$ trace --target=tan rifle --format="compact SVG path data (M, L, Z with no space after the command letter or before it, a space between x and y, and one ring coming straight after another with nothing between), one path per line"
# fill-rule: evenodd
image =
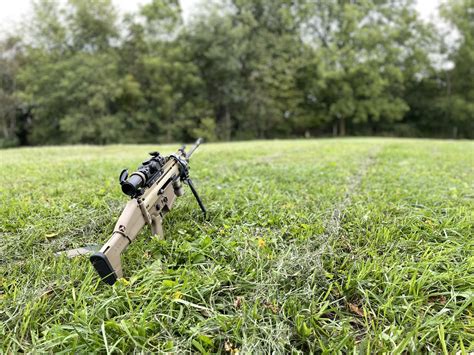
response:
M123 276L120 255L135 239L139 232L145 225L149 225L153 234L163 237L162 221L165 214L170 211L176 198L183 195L183 182L189 186L203 213L206 214L206 210L189 176L189 158L203 141L199 138L186 154L184 145L176 153L166 157L161 156L159 152L152 152L149 160L143 162L139 168L129 176L127 169L121 172L119 179L123 192L132 198L126 205L115 226L112 236L99 251L90 257L91 262L103 281L111 285L119 278Z

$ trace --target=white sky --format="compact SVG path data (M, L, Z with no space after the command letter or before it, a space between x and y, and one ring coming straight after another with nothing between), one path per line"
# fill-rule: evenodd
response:
M0 31L10 30L24 18L25 18L31 8L31 0L0 0ZM416 7L421 16L424 20L436 19L437 9L441 0L416 0ZM113 0L116 6L123 12L130 12L136 10L139 4L147 3L147 0ZM186 21L196 11L198 3L203 0L180 0L183 11L183 16ZM63 0L54 0L57 1L65 1Z
M0 32L6 31L10 31L18 25L28 14L31 9L31 4L32 0L0 0ZM136 11L140 4L147 3L149 0L113 0L113 2L122 13ZM179 0L181 4L185 20L191 16L200 0ZM66 0L52 0L55 1L63 2Z

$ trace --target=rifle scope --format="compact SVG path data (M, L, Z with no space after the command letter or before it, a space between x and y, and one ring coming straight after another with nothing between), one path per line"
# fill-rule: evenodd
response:
M145 183L143 179L140 175L136 174L132 174L129 179L124 181L121 185L122 192L127 195L131 197L133 197L139 194L140 189L144 186Z
M142 187L149 186L158 179L162 172L162 168L165 163L165 159L157 152L153 152L149 154L153 157L148 160L143 162L141 166L138 167L137 171L128 176L128 172L126 169L121 172L119 180L123 193L133 198L142 194Z

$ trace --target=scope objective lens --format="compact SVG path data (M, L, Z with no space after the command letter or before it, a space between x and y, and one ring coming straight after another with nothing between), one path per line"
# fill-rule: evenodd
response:
M121 186L122 188L123 193L129 196L133 197L137 195L140 189L144 184L142 177L138 175L132 174L128 180L123 182Z

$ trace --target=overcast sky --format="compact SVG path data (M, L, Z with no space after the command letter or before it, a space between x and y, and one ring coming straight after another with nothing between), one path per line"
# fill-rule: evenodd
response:
M0 0L0 30L9 30L13 28L13 26L26 16L31 8L31 0ZM441 0L417 0L416 8L420 13L422 18L426 20L436 16L437 10ZM146 3L148 0L112 0L122 12L128 12L136 10L140 4ZM180 0L182 7L185 20L189 18L196 10L198 4L204 0ZM64 0L55 0L59 2Z
M0 30L9 30L13 28L20 22L23 17L24 19L31 9L31 4L32 0L0 0ZM135 11L139 6L141 4L148 2L147 0L113 0L113 2L122 13ZM183 16L187 19L194 12L197 5L201 0L180 0L183 11ZM56 1L65 2L65 0L53 0Z

